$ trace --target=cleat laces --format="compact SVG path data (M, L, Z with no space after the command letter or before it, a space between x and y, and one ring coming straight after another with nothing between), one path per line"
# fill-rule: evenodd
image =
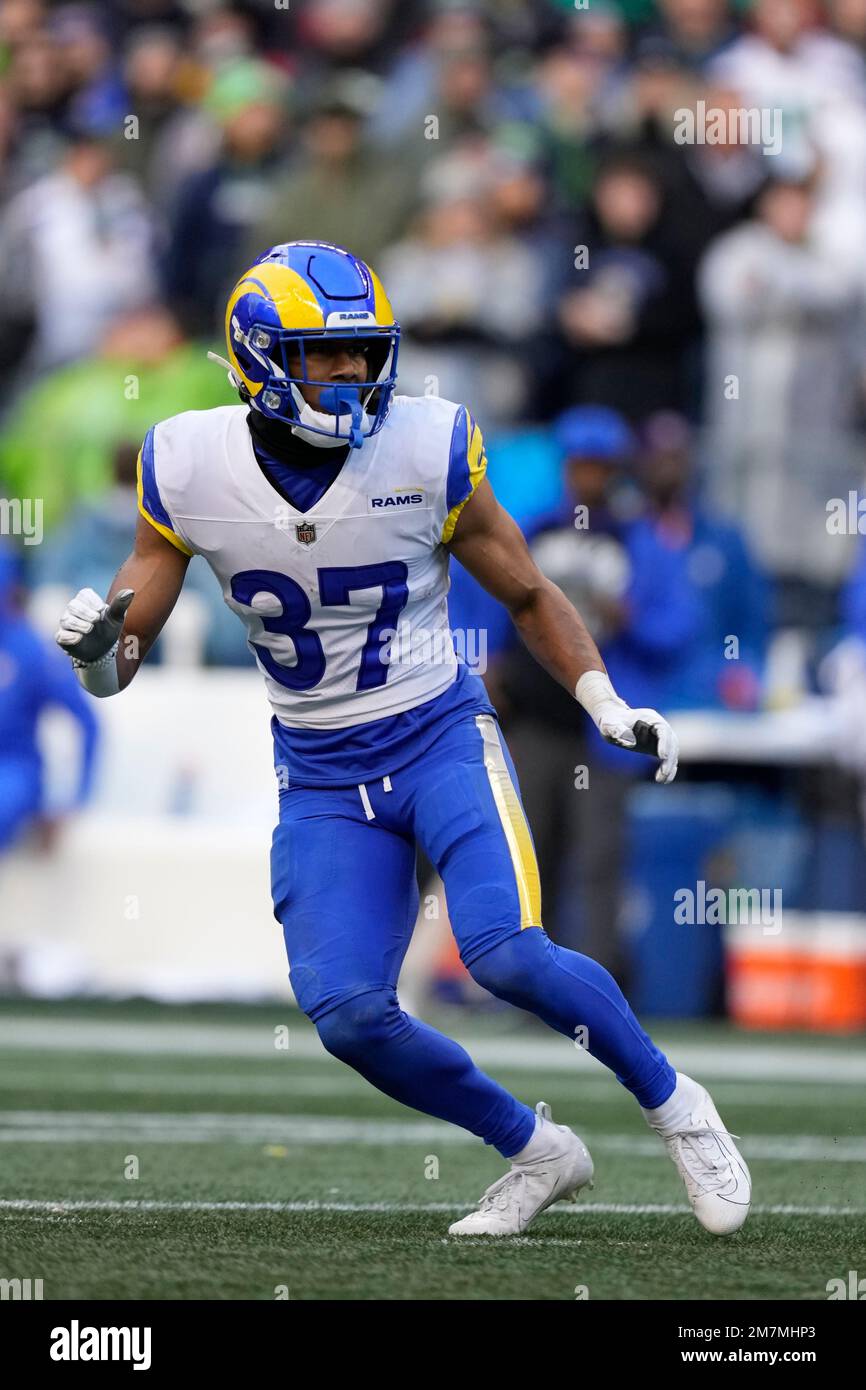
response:
M720 1138L738 1138L724 1130L720 1131L705 1127L685 1129L670 1137L677 1141L677 1152L682 1161L686 1175L697 1188L699 1193L717 1192L734 1178L731 1158L717 1146Z

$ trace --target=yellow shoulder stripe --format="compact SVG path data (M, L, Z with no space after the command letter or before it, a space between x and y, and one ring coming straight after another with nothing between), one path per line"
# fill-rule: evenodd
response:
M481 430L466 410L467 432L467 459L469 471L470 490L466 497L449 511L442 532L442 544L448 544L452 538L458 518L463 508L470 499L485 475L487 467L487 459Z
M141 515L168 541L183 554L189 557L193 556L194 552L188 548L176 533L158 521L149 513L144 502L143 493L142 466L141 450L139 452L137 466L137 487L138 509Z

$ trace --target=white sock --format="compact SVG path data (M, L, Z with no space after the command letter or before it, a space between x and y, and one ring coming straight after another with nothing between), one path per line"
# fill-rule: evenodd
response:
M688 1124L693 1106L695 1093L695 1083L683 1074L677 1073L677 1083L670 1097L659 1107L648 1109L641 1107L648 1124L654 1128L664 1130L672 1133Z
M557 1147L558 1130L540 1116L536 1115L534 1132L526 1146L511 1158L509 1162L521 1164L532 1162L550 1155Z

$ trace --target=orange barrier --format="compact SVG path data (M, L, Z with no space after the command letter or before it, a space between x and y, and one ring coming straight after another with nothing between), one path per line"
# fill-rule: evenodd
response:
M819 1032L855 1032L866 1028L866 916L853 914L785 912L779 933L765 935L760 924L736 923L725 928L726 967L729 1011L733 1020L745 1027L759 1029L801 1029Z

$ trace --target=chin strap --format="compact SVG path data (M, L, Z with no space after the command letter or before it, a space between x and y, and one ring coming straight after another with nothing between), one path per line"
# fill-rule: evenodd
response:
M360 448L365 438L362 428L366 416L360 398L360 391L358 387L350 385L338 385L322 389L320 401L328 413L328 418L350 413L351 422L348 440L351 448Z
M298 411L298 423L291 426L296 436L315 446L325 448L348 443L352 448L360 448L366 436L362 430L366 422L368 434L372 426L372 420L363 409L357 388L347 386L326 388L322 391L321 400L333 405L333 410L326 412L314 410L301 394L297 386L292 384L291 389ZM340 416L348 412L352 418L349 434L335 433L335 425Z
M352 421L352 426L350 430L350 443L351 447L359 448L363 443L365 437L361 428L365 413L359 401L357 401L350 406Z
M292 383L290 388L298 411L298 423L285 421L298 438L316 447L332 448L348 442L351 448L360 448L365 440L364 424L368 434L372 426L371 417L364 411L358 388L351 386L335 386L322 391L322 401L334 406L330 412L315 411L304 398L296 385ZM233 388L244 394L253 408L258 409L254 398L249 396L243 383L229 361L213 351L208 351L206 357L227 369L229 383ZM352 418L348 437L334 432L335 421L347 411Z

